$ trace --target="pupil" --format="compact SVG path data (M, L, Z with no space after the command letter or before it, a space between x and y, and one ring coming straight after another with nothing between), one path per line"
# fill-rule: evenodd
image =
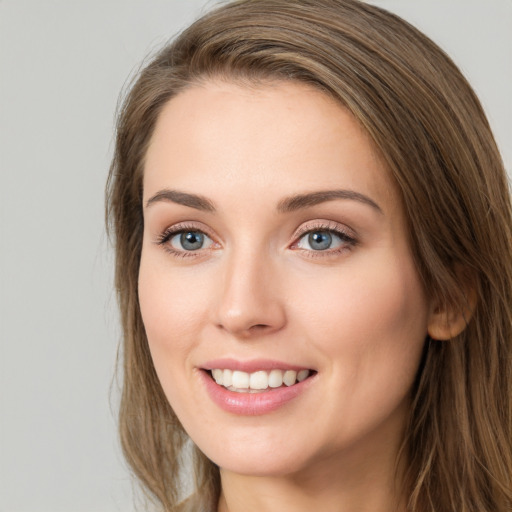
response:
M185 233L182 233L180 239L181 244L184 249L194 251L192 250L197 250L201 248L203 244L203 234L196 232L189 232Z
M329 248L332 242L332 235L327 232L314 232L309 235L309 243L311 247L316 250L325 250Z

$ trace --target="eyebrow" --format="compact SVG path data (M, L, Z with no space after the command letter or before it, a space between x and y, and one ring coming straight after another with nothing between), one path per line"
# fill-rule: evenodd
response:
M174 190L165 189L158 192L149 199L146 204L146 208L159 201L170 202L190 207L199 210L209 212L215 212L216 209L214 205L210 200L203 196Z
M277 210L281 213L287 213L317 205L318 204L338 199L356 201L362 203L371 207L382 214L383 212L379 205L377 203L367 196L358 192L343 189L341 190L329 190L295 195L284 199L278 203Z
M383 213L379 205L369 197L361 193L349 190L328 190L309 193L299 194L283 199L278 203L277 210L280 213L288 213L314 206L326 202L338 199L356 201L371 207L380 213ZM203 196L175 190L163 189L151 197L146 203L146 208L157 202L171 202L206 212L216 212L215 203Z

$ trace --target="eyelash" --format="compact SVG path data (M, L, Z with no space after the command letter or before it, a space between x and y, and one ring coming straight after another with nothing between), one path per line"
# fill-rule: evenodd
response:
M291 246L294 250L298 250L312 258L333 256L354 248L358 243L353 233L341 227L340 224L329 222L303 226L294 236L295 240ZM157 237L156 244L163 247L169 253L173 256L179 258L198 257L206 249L194 251L180 250L174 249L169 243L171 239L177 235L188 232L193 232L200 233L209 238L215 244L212 237L208 235L208 233L194 225L184 224L179 224L168 228ZM343 243L341 247L335 249L317 250L309 250L296 247L305 236L315 232L325 232L338 237Z
M337 236L342 241L342 245L338 248L322 250L311 250L298 248L295 250L299 250L304 254L311 258L335 256L347 251L352 250L358 243L354 233L334 222L324 222L301 227L295 236L296 241L292 245L292 247L297 246L306 235L317 232L322 232Z
M185 224L179 224L168 228L158 236L156 243L164 248L169 253L173 256L179 258L196 257L201 253L201 249L196 251L176 250L169 244L170 240L175 236L183 233L192 232L200 233L213 240L203 229L199 229L197 226Z

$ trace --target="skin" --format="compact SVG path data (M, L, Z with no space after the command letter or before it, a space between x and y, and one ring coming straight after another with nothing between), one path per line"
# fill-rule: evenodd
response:
M412 259L401 202L394 184L364 131L343 107L319 91L297 83L273 83L251 87L212 80L186 89L164 107L148 149L144 177L144 236L139 281L140 306L156 371L168 400L196 445L221 468L222 492L219 507L221 512L287 510L359 511L384 512L402 509L396 460L409 404L409 393L416 374L427 332L440 321L424 292ZM253 416L236 415L222 410L210 399L199 373L206 360L223 357L246 361L263 358L286 362L317 371L306 390L272 413ZM292 211L278 212L279 203L292 195L339 189L363 195L375 204L351 198L329 200ZM206 244L197 251L185 251L178 236L159 244L168 228L183 229L207 233ZM158 197L160 191L170 189L202 196L215 206L215 211L206 211ZM326 226L350 235L351 241L333 235L334 247L323 251L313 249L305 232L325 230Z

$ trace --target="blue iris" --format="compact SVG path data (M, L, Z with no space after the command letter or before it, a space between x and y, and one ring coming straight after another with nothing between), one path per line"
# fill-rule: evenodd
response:
M204 237L203 233L190 231L191 232L185 232L180 235L180 243L183 248L188 251L194 251L202 248L204 241Z
M325 231L317 231L315 232L311 232L308 236L308 242L310 246L313 250L317 250L321 251L330 248L332 241L332 236L329 232Z

